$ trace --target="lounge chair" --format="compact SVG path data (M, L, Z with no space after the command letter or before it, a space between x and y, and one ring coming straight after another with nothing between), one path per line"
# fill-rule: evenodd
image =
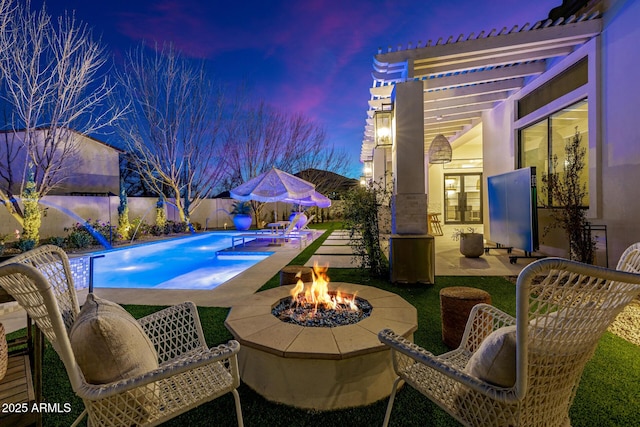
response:
M234 340L208 349L195 305L189 302L169 307L137 320L118 305L91 294L80 311L67 254L57 246L45 245L16 256L0 265L0 285L17 300L41 330L63 362L73 390L84 402L85 409L72 426L76 426L88 414L88 426L139 426L156 425L227 393L233 394L238 425L243 425L238 389L240 382L237 358L240 345ZM210 412L211 422L215 422L216 414Z
M279 241L286 241L295 239L299 240L300 248L302 248L302 242L304 239L306 245L308 238L308 232L302 232L299 230L294 230L296 225L302 217L302 213L298 213L292 220L286 229L280 231L265 229L257 230L251 233L245 233L232 236L232 250L234 250L239 241L243 246L247 240L270 240L274 242Z
M518 426L541 425L570 426L569 413L584 367L593 354L601 337L620 311L640 293L640 275L623 271L603 268L559 258L546 258L532 263L522 270L517 281L515 318L487 304L478 304L472 309L459 348L437 356L387 329L379 333L379 340L391 348L394 367L398 377L393 387L383 425L388 425L397 388L401 380L428 397L465 426ZM624 268L633 271L634 254L625 254Z

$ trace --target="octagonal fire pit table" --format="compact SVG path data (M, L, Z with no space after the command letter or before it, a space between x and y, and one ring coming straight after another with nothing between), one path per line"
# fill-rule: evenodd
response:
M398 295L373 287L344 283L331 282L329 286L330 292L338 291L356 296L369 303L368 316L353 324L329 327L305 326L281 320L271 312L280 302L288 297L294 285L284 286L257 293L238 304L233 306L225 322L225 326L242 345L238 356L241 378L250 387L268 400L306 409L327 410L367 405L386 397L390 394L395 375L389 349L379 342L377 335L380 330L390 328L412 341L417 325L417 311L412 305Z

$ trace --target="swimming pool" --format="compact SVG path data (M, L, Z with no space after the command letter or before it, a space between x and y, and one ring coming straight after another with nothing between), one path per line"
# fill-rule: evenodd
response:
M89 254L94 257L93 272L93 288L128 288L205 290L212 289L234 277L254 265L270 256L274 252L235 252L227 254L217 254L218 251L231 247L231 237L238 233L225 233L213 232L191 236Z

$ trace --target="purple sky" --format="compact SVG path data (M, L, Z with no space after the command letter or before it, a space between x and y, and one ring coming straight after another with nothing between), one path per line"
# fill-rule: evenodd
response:
M76 17L89 24L116 56L142 41L171 41L186 55L210 60L214 76L232 84L246 82L260 97L278 108L303 113L316 120L327 129L328 141L346 149L353 162L348 175L356 178L362 173L359 158L371 83L372 60L379 47L397 46L449 37L514 26L545 19L550 9L561 4L562 0L445 0L441 1L379 0L291 0L287 1L149 0L46 0L49 12L57 16L65 10L75 10ZM39 8L44 0L32 0L32 7Z

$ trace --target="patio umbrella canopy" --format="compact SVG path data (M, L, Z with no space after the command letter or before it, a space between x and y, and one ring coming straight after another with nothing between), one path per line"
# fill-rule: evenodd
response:
M300 199L284 198L286 199L281 200L288 203L293 203L298 204L304 206L316 206L320 208L327 208L331 206L331 200L327 197L320 193L314 190L314 191L310 196Z
M269 202L282 201L285 199L295 200L291 203L300 203L296 200L302 200L306 198L310 198L315 191L315 185L311 183L286 172L273 168L271 170L255 177L243 184L230 191L231 197L238 200L243 201L253 200L263 202Z

